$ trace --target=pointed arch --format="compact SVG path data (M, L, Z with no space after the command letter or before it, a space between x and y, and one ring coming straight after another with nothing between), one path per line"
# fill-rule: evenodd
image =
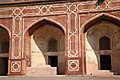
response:
M8 32L9 36L9 40L11 37L11 33L9 29L4 25L0 23L0 27L4 29Z
M11 55L10 56L11 48L11 33L9 28L8 28L4 25L0 23L0 31L1 29L0 34L1 34L0 37L1 35L0 44L0 50L1 56L0 57L2 57L2 60L0 60L1 65L0 69L1 73L0 71L0 76L4 76L8 75L9 70L8 69L9 65L9 61L7 60L9 60ZM6 54L4 56L4 53L8 53Z
M59 51L57 49L58 43L57 39L56 39L53 37L52 37L48 39L48 51L53 51L51 52Z
M8 53L10 53L11 45L11 31L8 29L10 28L8 28L4 25L0 23L0 27L4 29L8 34L8 40L9 38L8 44L9 42L9 48L7 49L9 49ZM9 54L9 56L10 56L10 55Z
M100 36L99 43L99 50L110 50L111 49L110 46L110 38L106 36L102 36L101 38Z
M81 28L80 32L83 33L87 32L87 30L97 23L101 21L107 21L113 23L115 25L119 26L120 28L120 18L117 17L110 14L104 13L102 13L90 19L83 24Z
M65 34L66 32L66 30L64 26L60 23L56 21L46 17L44 17L34 22L25 29L24 33L27 33L25 32L33 28L34 25L34 27L33 31L30 32L34 32L39 26L36 25L43 25L47 23L47 24L51 24L56 26L61 29Z

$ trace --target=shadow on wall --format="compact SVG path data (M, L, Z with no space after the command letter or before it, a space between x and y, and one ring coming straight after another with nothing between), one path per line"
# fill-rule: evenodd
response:
M64 34L62 30L57 27L53 25L46 24L46 25L39 26L39 28L33 32L33 34L31 36L31 48L32 54L31 52L32 56L31 55L32 59L31 61L33 66L36 65L40 64L43 65L51 65L49 64L50 62L52 67L52 62L55 62L50 60L54 60L53 59L52 57L49 61L50 56L56 56L58 60L54 59L58 62L54 63L56 64L56 67L58 67L58 72L59 74L63 74L65 73L64 70L65 70L64 66L65 66L64 60L63 56L64 58Z

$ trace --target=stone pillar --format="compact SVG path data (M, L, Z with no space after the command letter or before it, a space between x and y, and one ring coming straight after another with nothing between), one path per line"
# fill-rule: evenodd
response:
M81 63L81 69L82 71L81 72L84 76L86 73L86 58L85 45L85 40L86 34L85 33L81 34L83 33L79 34L80 36L80 40L79 44L80 48L80 51L81 55L80 53Z

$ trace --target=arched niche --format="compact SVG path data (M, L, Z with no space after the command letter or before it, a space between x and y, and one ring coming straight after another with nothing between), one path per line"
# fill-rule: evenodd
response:
M9 33L6 29L6 28L3 27L5 26L0 26L0 76L6 76L8 73L8 64L9 50Z
M100 14L96 16L85 22L85 25L84 23L81 29L81 32L86 35L85 42L85 49L86 57L85 55L86 59L85 57L86 63L86 73L90 75L96 74L96 72L100 73L100 70L109 70L115 73L120 73L120 71L116 65L115 67L116 63L115 63L119 58L120 57L116 57L114 56L119 56L120 54L119 55L120 50L119 52L120 46L119 47L120 42L119 40L120 36L119 38L120 32L120 20L119 18L109 14L103 13L104 14ZM111 64L111 67L109 68L100 68L104 66L105 65L103 64L102 64L102 60L106 60L107 61L109 60L109 64ZM105 46L101 48L100 47L100 46ZM109 59L106 59L107 58L109 57ZM117 64L120 65L120 63ZM100 65L104 65L102 66ZM105 43L102 43L103 42Z
M55 23L53 22L55 21L51 21L44 19L39 21L33 25L31 26L33 27L29 27L27 31L26 29L25 37L26 36L29 43L30 41L30 47L29 47L26 45L24 45L28 47L27 49L26 47L25 53L26 51L27 53L26 49L27 51L28 49L30 54L26 53L27 57L26 55L26 58L29 58L30 64L28 61L28 65L32 67L43 65L51 65L52 63L53 60L56 60L57 61L57 65L56 66L58 69L58 74L64 74L65 72L65 64L64 51L63 49L65 45L64 46L65 33L64 28L59 25ZM64 42L61 44L59 43ZM62 35L62 39L61 37ZM50 62L51 64L49 64ZM31 56L28 56L29 55Z

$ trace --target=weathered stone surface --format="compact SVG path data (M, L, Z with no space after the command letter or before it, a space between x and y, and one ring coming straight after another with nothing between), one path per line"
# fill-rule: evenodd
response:
M56 67L52 67L49 65L38 65L34 67L27 67L27 69L26 73L27 71L26 76L34 76L47 75L56 75L57 73L57 68Z
M25 2L25 0L21 0L24 2L21 2L18 0L15 2L12 0L14 2L8 3L1 3L0 10L0 27L4 28L8 33L10 38L5 40L9 41L9 56L8 71L8 75L24 75L27 73L26 70L27 67L33 68L39 64L44 65L48 65L49 60L48 59L49 56L58 56L58 72L63 74L63 73L67 75L77 75L90 74L95 72L99 72L100 68L100 55L109 55L111 56L111 60L112 68L111 72L116 73L114 74L120 73L120 69L119 68L120 64L119 60L120 54L119 48L120 50L120 42L119 37L120 33L119 29L120 21L120 1L118 0L114 0L110 1L108 0L104 1L104 3L98 6L95 6L95 1L77 1L77 2L72 0L73 2L69 1L65 1L48 2L42 3L38 1L39 2ZM107 36L110 40L110 50L103 50L101 51L99 47L99 39L103 36ZM49 51L48 44L50 36L58 41L57 51ZM1 34L0 38L0 42L1 44L1 39L7 36L6 34L2 33ZM44 26L49 25L46 27ZM39 69L38 72L39 74Z

